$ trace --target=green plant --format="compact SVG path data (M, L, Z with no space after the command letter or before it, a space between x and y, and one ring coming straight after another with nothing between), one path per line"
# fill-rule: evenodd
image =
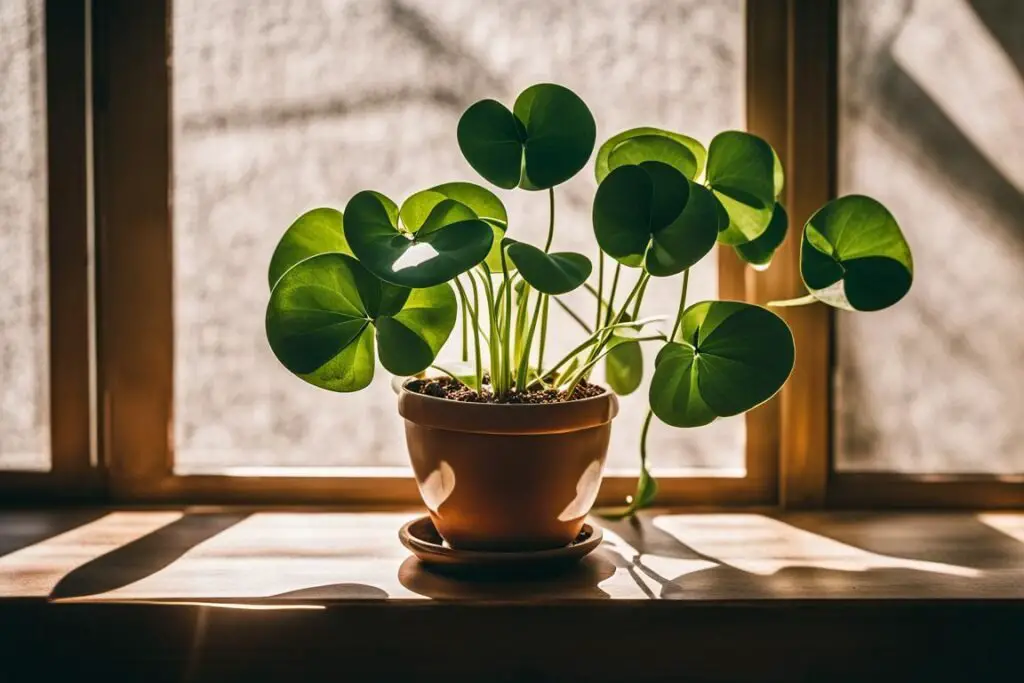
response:
M640 437L641 473L637 492L621 514L629 514L653 501L657 487L647 468L646 438L653 416L674 427L695 427L752 409L779 392L794 366L794 340L784 320L767 308L739 301L702 301L687 305L688 271L720 243L756 268L766 268L786 236L789 218L778 200L785 182L781 163L768 142L746 132L723 131L706 147L688 136L653 128L634 128L611 137L597 151L593 227L598 247L596 285L589 282L595 268L584 254L550 251L555 225L555 187L577 174L590 159L596 140L596 123L583 101L565 87L540 83L520 93L511 111L495 100L478 101L464 113L457 128L458 143L469 164L488 181L501 188L547 192L551 219L543 248L515 240L504 206L490 190L464 181L442 184L411 195L400 206L379 192L363 191L351 198L343 212L319 208L300 216L284 235L271 261L267 333L273 352L288 369L309 383L335 391L356 391L370 384L375 366L374 345L382 367L397 376L414 375L432 366L498 402L535 389L558 390L570 398L603 360L610 389L624 395L638 389L642 373L642 343L660 343L650 387L649 408ZM891 214L873 198L849 195L829 202L809 219L801 233L801 271L808 295L774 305L801 305L817 301L848 310L875 311L897 302L910 288L913 270L909 248ZM549 305L553 301L568 312L584 331L581 343L563 359L545 357ZM674 316L641 319L638 312L650 277L678 277L682 285ZM469 369L435 366L436 356L454 328L462 308L462 356ZM594 315L577 313L559 297L582 286L594 296ZM635 285L623 295L617 289L623 267L641 270ZM606 256L615 266L606 292ZM666 330L651 329L656 322L675 318Z

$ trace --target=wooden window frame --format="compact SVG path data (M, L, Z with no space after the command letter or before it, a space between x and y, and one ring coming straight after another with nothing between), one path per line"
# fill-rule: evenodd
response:
M73 1L47 0L44 7L44 56L45 66L48 253L50 469L42 471L0 471L0 499L13 502L33 501L41 497L72 500L95 496L101 489L102 475L95 463L91 414L92 379L90 255L90 184L88 7L85 0Z
M102 451L108 466L108 483L114 499L137 502L338 503L349 505L412 505L420 500L410 476L258 477L173 473L173 343L171 179L170 0L114 0L95 4L96 132L98 229L103 250L99 287L100 388L102 393ZM777 497L777 408L772 403L747 416L746 477L661 477L659 502L663 504L773 506ZM745 270L730 250L720 250L721 295L727 298L745 298ZM635 489L635 477L608 476L602 488L599 504L619 503Z
M949 475L838 471L835 466L833 394L835 326L832 309L820 304L784 310L783 314L791 326L798 348L796 367L781 395L780 470L779 504L788 508L1024 508L1024 475L953 474ZM791 234L763 281L767 299L797 296L805 293L799 275L799 241L792 226L801 226L816 208L837 195L839 0L750 0L749 7L760 15L756 21L787 26L785 80L773 66L765 84L766 97L779 96L776 90L784 91L787 103L784 122L767 116L753 128L772 141L787 167L786 204L790 214Z
M160 503L326 504L359 508L418 505L417 489L409 476L362 476L357 468L338 468L345 476L276 476L180 475L173 472L173 307L172 294L170 0L46 0L47 141L50 273L51 472L0 472L0 494L8 501L106 496L115 502ZM662 477L659 503L672 506L893 507L1024 507L1024 476L969 475L950 476L836 472L833 462L832 395L834 324L831 308L815 305L781 311L793 331L799 353L793 375L779 396L746 415L746 477ZM748 0L746 12L746 128L772 142L787 168L785 200L794 227L836 193L838 0ZM803 294L799 271L799 241L794 228L768 271L756 272L744 266L729 249L719 250L720 296L762 302ZM618 503L634 489L635 477L608 476L598 503ZM90 221L95 214L96 282L90 276ZM96 309L95 346L90 312Z

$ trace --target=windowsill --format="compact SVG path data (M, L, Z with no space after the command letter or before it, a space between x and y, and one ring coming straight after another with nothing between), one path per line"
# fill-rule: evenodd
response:
M696 655L724 649L736 654L774 644L757 675L819 656L851 665L857 648L896 642L909 653L961 632L964 646L985 636L988 655L1000 652L999 628L1024 625L1024 513L940 514L905 513L645 514L640 524L606 523L606 544L573 570L551 579L468 581L438 575L422 568L397 541L397 530L413 513L234 512L229 509L215 512L147 511L123 512L0 512L0 622L16 624L19 618L77 637L74 614L106 629L146 632L158 642L172 631L195 634L200 616L228 631L209 631L209 648L238 647L233 630L258 624L278 646L289 639L333 644L358 658L385 646L408 646L424 637L442 651L449 636L456 633L474 661L509 637L533 642L517 662L545 661L546 670L562 670L548 658L551 638L574 650L582 643L631 643L620 654L624 661L641 651L655 671L671 659L708 663ZM751 666L749 660L724 657L720 664L737 672ZM618 668L603 660L594 670L607 676ZM667 652L645 651L675 638Z

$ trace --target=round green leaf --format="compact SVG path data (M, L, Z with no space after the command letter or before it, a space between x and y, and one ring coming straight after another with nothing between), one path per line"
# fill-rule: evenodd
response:
M651 275L660 276L674 275L696 263L712 249L718 234L717 206L710 192L687 179L674 168L661 162L647 161L637 165L623 166L613 169L599 186L594 200L593 219L596 238L601 249L624 265L635 267L644 264Z
M820 301L839 308L862 311L874 311L888 307L900 300L910 289L913 277L913 264L910 249L895 219L883 205L868 196L850 195L833 200L817 211L805 225L801 249L801 274L808 291Z
M689 179L694 180L704 168L707 154L702 144L695 139L677 133L650 127L640 127L624 131L610 138L599 148L595 163L595 174L597 182L601 183L614 168L625 165L636 165L644 161L660 161L674 167Z
M628 337L613 333L609 343L610 349L605 358L605 375L607 383L615 393L622 396L630 394L636 390L641 384L643 375L643 355L640 343L632 340Z
M586 163L592 153L596 136L596 124L588 108L576 94L564 87L552 84L538 84L524 90L517 99L511 112L495 100L483 100L472 105L460 118L457 133L460 148L470 165L488 181L505 189L519 187L529 190L546 189L562 183L574 176Z
M268 278L271 289L287 270L302 260L321 253L334 252L352 254L344 234L342 212L329 208L317 208L304 213L294 221L281 238L272 256L269 269Z
M694 265L710 252L714 246L718 235L717 204L711 192L698 184L690 182L688 200L682 212L668 225L652 234L652 241L645 257L646 270L653 276L665 277L675 275Z
M782 387L792 370L794 361L793 335L783 320L767 309L747 303L728 301L705 301L693 305L684 312L681 328L676 340L663 347L656 360L649 396L651 408L662 421L676 427L693 427L707 424L719 417L735 415L751 409L770 398Z
M592 273L592 264L586 256L572 252L546 253L534 246L506 239L508 257L515 265L523 279L537 291L551 295L561 295L574 290L583 284Z
M355 195L346 206L345 233L353 253L369 271L384 281L408 287L425 288L446 282L481 263L490 251L494 235L490 224L476 217L475 212L463 203L447 198L440 199L428 212L415 232L402 232L397 228L398 209L390 199L376 192L364 191ZM410 211L411 220L419 220L421 212Z
M500 257L501 241L507 229L508 220L506 210L500 199L487 189L469 182L453 182L440 185L414 194L403 203L400 212L402 224L411 232L418 231L434 207L445 199L454 200L466 206L479 218L487 222L491 227L493 234L492 246L485 260L492 270L497 271L501 269Z
M768 229L760 236L752 241L737 245L734 248L738 256L744 261L750 264L757 270L764 270L769 266L775 252L784 240L788 229L788 216L783 206L776 202Z
M286 368L313 385L340 392L358 391L371 382L374 370L374 327L381 346L381 361L388 370L397 374L416 374L430 365L455 325L455 295L447 284L420 290L411 290L381 281L364 268L355 258L339 253L325 253L306 259L287 271L272 291L266 317L266 330L271 349Z
M754 240L766 230L771 218L776 196L776 186L781 191L782 177L780 164L776 170L777 156L769 144L759 137L740 131L726 131L716 136L709 146L706 178L709 186L729 218L729 224L719 235L718 240L724 244L734 245Z
M451 286L446 283L429 288L412 290L401 310L394 316L382 316L375 320L380 359L383 366L390 372L397 375L413 375L425 369L433 362L455 325L457 310L457 301Z

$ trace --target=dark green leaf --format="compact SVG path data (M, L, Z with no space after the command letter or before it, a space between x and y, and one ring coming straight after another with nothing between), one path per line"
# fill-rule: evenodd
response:
M657 357L649 395L651 408L662 421L676 427L693 427L707 424L718 418L742 413L769 399L782 387L792 370L794 359L793 337L786 323L771 311L755 305L729 301L705 301L693 305L684 312L681 328L674 342L665 345Z
M340 253L325 253L304 260L286 272L272 291L266 317L267 336L272 350L285 367L309 383L335 391L349 392L364 388L372 379L374 369L373 342L374 326L381 346L381 360L387 369L397 374L415 374L430 365L454 326L456 306L454 294L447 284L420 290L411 290L381 281L365 269L355 258Z
M660 161L674 167L690 180L694 180L703 170L707 154L703 146L696 140L687 136L651 127L641 127L624 131L608 139L598 150L595 165L595 173L598 184L614 169L623 165L636 165L643 161Z
M460 119L457 137L463 154L472 167L486 179L496 185L506 189L518 187L529 190L547 189L562 183L574 176L586 163L592 153L596 136L596 125L590 111L577 95L564 87L552 84L537 84L523 91L517 99L511 112L501 104L492 100L480 101L471 106Z
M482 262L490 250L494 235L491 224L479 219L469 207L449 198L441 199L431 208L415 233L401 233L397 227L398 211L393 202L379 193L365 191L356 194L347 204L345 232L352 250L366 269L385 281L408 287L425 288L446 282ZM419 207L409 212L410 220L418 221L424 212Z
M757 270L763 270L769 266L775 252L784 240L788 229L788 217L784 207L776 202L771 220L767 229L762 235L752 241L737 245L733 248L741 259L750 264Z
M801 250L801 274L806 287L815 298L829 305L850 310L871 311L883 309L899 301L910 289L913 277L913 264L910 249L895 219L883 205L871 198L859 195L850 195L833 200L817 211L805 225Z
M592 273L592 264L586 256L572 252L547 253L529 244L507 240L507 256L515 265L523 279L535 289L545 294L554 295L564 294L574 290L583 284Z
M660 162L647 161L637 165L622 166L612 170L598 188L593 207L593 219L596 238L601 249L624 265L635 267L645 264L649 274L656 276L667 276L676 274L698 262L713 248L718 233L717 206L710 192L687 179L674 168Z
M343 232L343 216L341 212L330 208L317 208L304 213L292 223L280 240L272 256L270 264L268 278L271 289L286 271L300 261L320 253L335 252L352 254Z
M425 369L431 364L450 334L456 322L457 303L452 287L446 283L425 289L416 289L412 291L400 312L393 316L382 316L375 321L381 363L390 372L397 375L412 375Z
M759 137L739 131L727 131L716 136L709 146L706 178L709 186L729 217L729 225L719 233L718 240L724 244L735 245L756 239L767 229L774 208L777 185L781 191L782 176L780 164L776 169L777 156L769 144Z

